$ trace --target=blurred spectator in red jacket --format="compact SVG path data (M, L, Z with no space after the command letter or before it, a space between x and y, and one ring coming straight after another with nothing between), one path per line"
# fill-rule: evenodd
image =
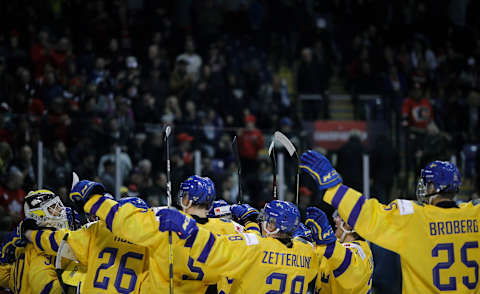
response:
M8 176L6 183L0 187L0 215L2 215L0 222L2 228L9 228L23 218L23 204L25 193L22 188L24 178L22 173L17 167L13 167L9 169Z
M245 124L245 128L241 132L238 139L238 145L240 157L242 161L242 167L246 173L256 173L258 165L257 160L259 152L264 146L264 139L263 135L260 130L255 127L256 119L254 115L250 114L244 118Z
M419 83L415 83L412 93L411 97L405 99L402 105L402 114L403 120L402 125L406 127L408 126L413 128L417 131L425 131L428 125L433 119L433 112L432 107L428 99L423 97L423 94L421 86Z

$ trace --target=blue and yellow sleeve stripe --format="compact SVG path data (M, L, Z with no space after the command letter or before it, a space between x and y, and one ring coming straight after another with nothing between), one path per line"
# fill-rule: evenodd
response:
M260 228L258 224L254 222L248 222L244 227L244 231L247 233L254 233L258 235L261 234Z
M87 202L84 207L85 212L89 213L96 216L105 221L107 227L111 232L114 219L119 207L119 203L111 198L105 197L101 195L93 195Z
M339 277L348 269L351 264L352 258L352 251L346 248L337 241L327 245L323 254L323 257L327 259L327 263L329 264L329 268L333 269L333 273L335 278ZM317 252L320 253L317 247Z
M57 231L45 230L37 230L32 232L32 244L39 250L49 254L55 255L59 248L59 244L63 237L70 230L61 230Z
M354 227L357 222L359 216L367 198L357 191L344 185L340 184L336 186L327 190L324 196L323 200L338 209L340 215L345 219L350 226Z

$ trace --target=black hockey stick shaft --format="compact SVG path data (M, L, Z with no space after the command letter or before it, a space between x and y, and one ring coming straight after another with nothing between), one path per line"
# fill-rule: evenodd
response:
M169 151L169 139L171 131L171 127L167 126L165 130L166 157L167 173L167 201L168 209L170 209L172 204L171 187L171 171ZM173 256L172 235L172 231L169 231L169 294L173 294Z
M269 156L272 164L273 184L272 191L273 189L273 199L276 200L277 200L277 168L276 161L274 144L274 140L273 139L271 145L270 143L269 152Z
M239 153L238 148L238 143L237 136L234 136L234 138L232 142L232 150L235 160L237 166L238 182L238 203L243 203L243 194L241 180L241 165Z
M68 290L66 285L63 280L62 273L63 275L63 269L61 268L61 264L63 249L66 243L69 236L69 235L70 234L66 233L61 242L58 250L57 255L55 262L55 269L56 275L60 285L62 292L62 294L66 294Z

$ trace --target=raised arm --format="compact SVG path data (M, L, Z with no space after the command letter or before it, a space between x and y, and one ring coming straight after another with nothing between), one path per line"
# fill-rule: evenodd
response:
M345 289L362 289L367 286L373 270L373 265L371 262L371 254L366 254L360 245L352 243L342 244L337 240L324 212L314 206L307 208L307 218L306 223L312 232L312 237L317 245L316 250L317 254L324 257L320 270L330 269L333 275L329 277L329 273L322 272L317 279L317 291L322 282L328 283L328 279L336 279L339 284Z
M396 200L388 206L382 205L375 199L367 199L364 195L353 189L341 184L342 180L339 174L335 171L326 157L319 153L311 150L302 154L300 168L312 176L317 183L320 190L326 190L323 200L338 209L339 214L360 235L364 238L392 251L399 252L403 245L399 240L408 238L405 229L405 225L411 220L414 210L414 205L412 201L404 200Z

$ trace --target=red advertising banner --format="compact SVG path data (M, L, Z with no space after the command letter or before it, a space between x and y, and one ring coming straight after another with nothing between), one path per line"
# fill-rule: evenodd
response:
M354 132L360 137L361 141L365 143L368 137L367 127L367 123L364 121L315 121L314 126L313 141L316 146L324 148L331 150L335 150L340 148L343 144L347 142L351 134Z

